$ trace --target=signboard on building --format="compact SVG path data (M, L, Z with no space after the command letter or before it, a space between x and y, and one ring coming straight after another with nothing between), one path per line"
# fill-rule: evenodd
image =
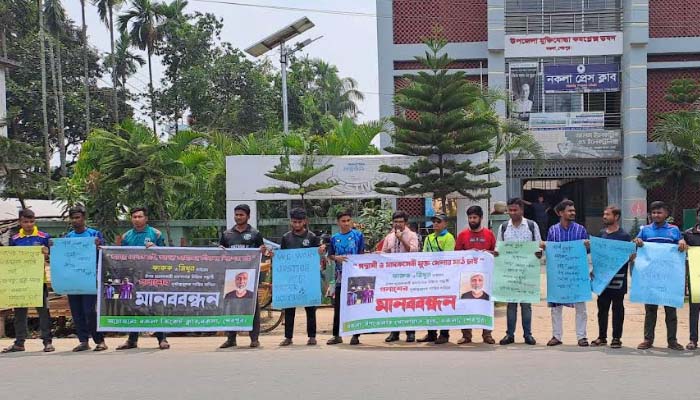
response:
M543 147L547 158L617 158L621 156L621 132L617 130L604 130L604 112L571 112L569 113L531 113L529 124L531 133Z
M615 92L620 90L619 71L619 64L588 64L570 65L544 65L544 87L545 93L589 92Z
M510 88L513 95L513 100L511 110L511 117L516 118L522 121L528 121L531 113L538 111L536 102L537 96L537 90L536 81L538 73L538 62L531 62L529 63L513 63L509 65Z
M614 55L621 55L623 51L623 32L589 32L583 33L539 34L517 35L506 35L505 50L505 58L513 58L554 57L579 56Z

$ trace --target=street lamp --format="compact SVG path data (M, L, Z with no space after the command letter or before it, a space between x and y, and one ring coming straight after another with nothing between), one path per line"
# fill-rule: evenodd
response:
M319 38L306 40L298 43L291 49L286 47L284 44L293 38L315 26L306 16L256 43L244 50L245 52L255 57L258 57L279 46L280 50L281 75L282 85L283 126L285 135L289 132L287 91L287 71L288 57L296 52L300 50Z

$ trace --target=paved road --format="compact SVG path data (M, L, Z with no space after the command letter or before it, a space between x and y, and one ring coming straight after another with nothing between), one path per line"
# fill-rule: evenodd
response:
M453 344L438 348L428 345L384 345L381 341L385 335L367 335L359 347L318 345L315 349L300 344L289 348L277 348L278 336L264 336L262 349L213 350L223 338L171 338L172 349L164 352L153 349L154 339L142 338L142 349L131 352L73 353L69 351L76 341L67 339L55 340L59 352L51 354L40 354L38 342L27 343L29 352L0 356L0 387L3 399L153 399L302 399L306 400L367 399L566 399L664 399L696 398L698 392L697 375L700 353L660 350L643 352L632 349L580 349L574 346L563 346L553 349L542 346L528 347L522 344L508 347L477 345L459 347ZM112 349L121 339L109 340ZM0 340L0 345L9 345L9 340ZM248 338L240 338L239 343L246 344Z

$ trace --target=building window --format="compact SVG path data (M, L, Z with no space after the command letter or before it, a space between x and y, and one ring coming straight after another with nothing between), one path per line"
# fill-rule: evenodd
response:
M582 32L597 32L620 31L622 22L621 0L506 0L505 17L506 33L511 34L575 33Z

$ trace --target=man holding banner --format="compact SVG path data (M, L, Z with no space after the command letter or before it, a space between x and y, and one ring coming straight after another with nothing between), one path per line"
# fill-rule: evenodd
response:
M507 211L510 217L508 224L502 224L497 234L497 248L501 243L516 242L526 242L531 241L539 244L541 240L540 230L536 222L524 219L524 201L519 198L512 198L507 203ZM501 345L506 345L514 343L514 338L517 319L517 315L518 303L512 302L507 303L507 327L506 336L498 342ZM525 343L529 345L536 345L536 339L532 336L531 327L532 314L531 303L520 303L522 318L522 325ZM534 255L539 259L542 255L542 251L541 249Z
M576 216L576 210L573 201L569 200L564 200L555 207L555 211L560 218L560 222L550 227L547 238L547 242L565 242L583 240L587 247L590 245L586 242L589 237L585 227L575 222ZM551 313L553 337L548 341L547 346L556 346L562 344L563 326L563 321L562 316L564 307L575 307L575 313L577 342L580 347L588 347L589 343L586 336L587 318L586 302L580 301L572 304L552 303L547 303L551 309ZM548 271L548 280L550 279ZM590 295L590 286L588 292Z
M685 252L688 246L683 238L679 229L674 225L669 224L667 220L669 216L669 208L667 204L661 201L655 201L650 205L651 213L652 223L642 227L637 237L634 241L638 247L642 247L644 242L672 244L678 244L678 251ZM658 304L645 304L644 341L638 345L637 349L644 350L652 348L655 336L655 331L658 309ZM677 312L675 307L668 306L664 306L667 331L668 348L675 350L681 351L685 348L678 343L676 335L677 333ZM657 268L664 268L660 264Z
M697 350L698 334L698 327L700 312L700 302L693 299L699 296L693 296L693 286L689 278L690 304L689 326L690 332L690 342L686 345L686 349L691 350ZM691 258L691 250L695 255L699 249L700 251L700 205L696 210L696 225L693 227L685 231L683 235L684 239L690 248L689 247L688 275L690 276L690 262L695 262L697 261ZM695 268L700 267L700 265L693 264ZM700 290L700 288L696 288L695 289Z
M263 252L265 249L262 235L248 223L250 216L250 207L245 204L240 204L234 207L234 220L236 225L231 229L224 232L220 238L219 245L223 248L260 248ZM250 348L259 348L260 318L259 306L255 300L255 307L252 330L250 333ZM227 335L227 340L218 347L224 349L236 346L237 331L229 331ZM246 276L246 280L250 278Z
M35 224L35 215L33 211L29 209L24 209L19 212L19 222L20 228L19 232L11 237L9 243L10 246L42 246L44 255L48 255L48 250L50 235L39 230ZM45 282L43 285L42 305L36 308L39 317L40 325L41 337L44 347L43 352L53 352L55 349L52 343L51 320L48 301L48 288ZM14 308L15 319L14 323L15 333L15 340L14 344L2 350L2 353L19 352L25 351L24 343L27 337L28 332L27 321L28 308L24 307ZM47 279L44 275L44 283Z
M94 351L103 351L108 349L102 332L97 332L97 314L96 309L97 299L97 295L81 294L83 295L69 294L68 297L72 317L75 325L79 343L73 350L75 352L90 350L89 341L91 335L96 345ZM64 237L71 238L89 237L94 239L97 246L105 245L103 237L100 231L86 226L86 209L82 206L74 206L69 211L69 217L71 222L72 228Z
M602 293L597 297L599 334L597 339L593 340L591 345L595 347L599 346L603 346L607 344L607 336L608 314L612 304L612 323L613 327L612 334L611 348L620 348L622 345L621 339L623 330L624 314L624 298L627 291L627 272L629 263L625 263L614 276ZM620 226L621 210L615 206L609 206L604 209L603 218L603 223L605 227L600 232L600 237L604 239L630 242L633 238ZM630 263L634 260L634 253L630 257Z

